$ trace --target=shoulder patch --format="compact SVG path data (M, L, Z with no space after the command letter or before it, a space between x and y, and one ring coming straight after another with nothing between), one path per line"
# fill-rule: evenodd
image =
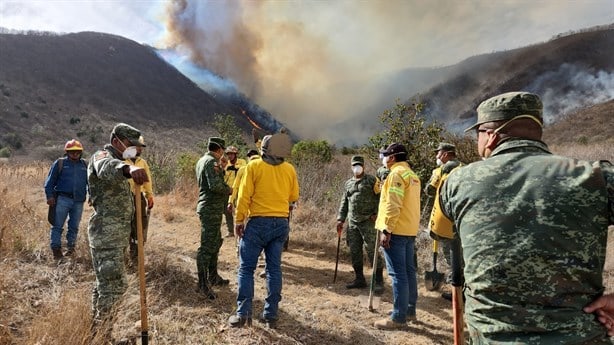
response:
M100 151L95 155L94 160L97 161L101 159L106 158L108 156L108 152L106 151Z

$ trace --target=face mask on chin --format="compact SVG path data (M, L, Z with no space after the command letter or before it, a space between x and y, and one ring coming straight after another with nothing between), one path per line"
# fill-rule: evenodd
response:
M441 159L437 158L436 162L437 166L439 166L443 165L443 161L442 163Z
M362 174L363 172L363 167L359 165L354 165L356 166L352 166L352 169L354 176L358 176Z

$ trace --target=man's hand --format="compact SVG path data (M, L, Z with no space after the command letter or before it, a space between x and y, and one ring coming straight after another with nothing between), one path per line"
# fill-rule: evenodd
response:
M145 169L136 166L130 165L129 166L129 174L133 180L136 184L142 185L143 183L148 181L148 177L146 172Z
M47 205L52 206L54 206L56 203L56 199L54 197L50 197L52 198L47 199Z
M154 205L154 200L153 196L150 196L147 200L147 205L148 209L152 209Z
M387 249L390 248L390 243L391 233L386 233L382 232L380 235L380 244L382 247Z
M244 234L245 227L243 223L237 223L235 226L234 230L235 236L239 237L237 238L242 238Z
M603 295L599 297L587 306L583 308L584 312L589 313L594 313L596 316L598 321L606 327L608 336L614 336L614 294L609 294L607 295Z
M342 236L341 235L343 231L343 229L344 221L338 220L337 223L336 227L337 229L338 236Z

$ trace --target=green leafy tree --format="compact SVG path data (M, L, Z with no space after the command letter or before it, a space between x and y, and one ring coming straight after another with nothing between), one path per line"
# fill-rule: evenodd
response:
M243 137L241 128L237 125L235 119L232 115L226 114L219 114L215 113L214 116L213 128L218 132L219 136L225 140L227 146L234 146L238 148L241 153L245 154L247 150L247 145ZM205 150L207 145L204 142Z
M380 121L383 126L382 130L369 138L369 142L372 147L372 152L395 142L402 143L408 151L408 161L413 170L420 176L422 183L426 183L428 180L434 167L434 155L433 150L443 137L445 130L441 124L437 122L427 122L426 118L423 114L424 106L421 102L410 105L397 102L396 107L384 111L380 116Z
M318 161L322 163L327 163L331 161L333 156L333 148L326 140L313 141L307 140L305 141L300 141L293 146L292 151L292 160L298 165L306 163L310 164L313 162Z

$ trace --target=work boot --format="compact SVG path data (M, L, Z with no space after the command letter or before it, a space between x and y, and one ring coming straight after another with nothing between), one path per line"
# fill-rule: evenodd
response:
M59 260L63 258L63 254L61 248L52 248L53 256L55 260Z
M236 315L231 315L228 320L228 323L230 327L237 328L243 327L244 325L251 326L252 322L251 318L247 317L242 317L238 315L234 314Z
M198 287L197 292L199 292L205 295L208 299L213 300L217 297L216 296L208 285L206 279L205 281L205 276L204 272L199 272L198 275Z
M379 320L375 322L374 321L374 326L379 329L386 330L400 330L408 328L406 323L400 323L396 322L389 318L385 319Z
M75 254L75 250L74 246L69 246L68 249L64 255L65 256L69 257L74 255Z
M210 274L208 279L209 283L213 286L225 286L229 285L229 280L227 279L222 278L216 271L214 274Z
M366 280L365 280L364 276L357 276L354 281L346 285L346 288L349 289L366 288L367 286Z
M355 275L355 280L345 286L348 289L363 288L367 287L366 279L365 278L362 271L362 267L354 267Z
M267 318L262 314L260 314L258 318L258 321L266 326L266 328L272 329L276 328L277 320L275 319Z

